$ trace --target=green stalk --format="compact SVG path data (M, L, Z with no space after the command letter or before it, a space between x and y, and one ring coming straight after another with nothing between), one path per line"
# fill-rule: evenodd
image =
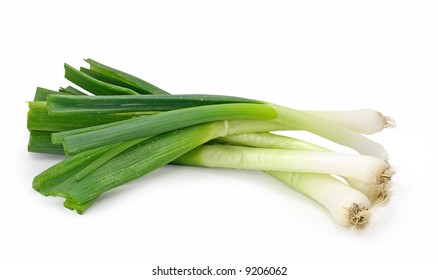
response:
M132 118L138 115L138 113L103 114L95 113L86 113L74 116L70 115L60 115L54 116L49 114L46 102L42 101L34 101L29 103L28 101L29 109L27 116L27 128L31 131L50 131L54 132L71 130L98 125L120 121Z
M214 122L172 131L156 136L130 147L117 155L113 158L91 172L87 172L86 176L75 176L97 159L96 157L85 165L81 163L76 164L82 169L69 169L73 171L68 173L68 177L66 181L62 181L58 186L53 187L53 183L48 187L44 188L45 194L64 197L68 200L67 204L70 208L79 209L85 204L89 204L103 193L146 174L170 162L190 150L216 137L225 135L226 131L226 126L225 122ZM50 175L57 177L58 169L45 172L46 177ZM79 154L73 157L84 158L83 154L95 151L91 150ZM34 181L41 186L41 179ZM64 171L61 180L66 178ZM102 152L99 156L103 156Z
M82 67L80 67L80 71L96 79L109 84L115 85L126 88L131 89L141 94L150 94L146 92L144 92L135 87L133 87L129 84L125 82L110 76L108 76L104 74L97 71Z
M90 65L90 69L91 73L97 73L101 74L99 77L100 80L103 76L107 77L104 79L111 79L111 83L125 87L133 90L141 94L165 95L169 94L169 93L148 82L129 74L119 70L110 67L91 59L84 60Z
M218 137L225 136L229 133L244 133L273 128L280 128L279 124L266 121L252 121L230 120L196 125L162 134L139 143L143 139L137 139L113 145L107 150L91 161L84 164L73 173L69 173L70 178L65 178L63 173L57 175L58 169L53 176L62 176L58 187L52 186L50 195L66 197L65 207L76 210L81 215L97 198L102 193L141 176L173 160L201 144ZM74 156L82 160L82 155L90 151L85 151ZM44 173L52 173L50 170Z
M72 135L74 131L55 133L52 136L53 143L57 143L61 140L64 146L66 153L70 155L86 150L102 146L121 142L133 139L154 135L197 124L221 120L240 119L253 119L266 120L275 119L277 115L275 111L270 106L262 104L231 104L209 105L182 109L159 113L150 116L135 118L118 123L107 124L101 127L97 126L86 132L78 131L82 133Z
M37 87L34 98L33 102L34 101L46 101L47 97L48 96L54 94L59 94L59 92L55 91L54 91L40 87Z
M95 130L100 129L112 127L127 123L131 123L130 118L131 120L132 116L129 118L127 118L123 120L105 123L103 124L98 124L90 126L83 127L75 129L68 130L64 130L60 132L54 133L52 135L52 142L55 144L62 144L65 138L75 135L83 134L83 133L95 131ZM147 118L150 116L148 115L140 115L136 118L138 119Z
M94 200L90 200L89 202L81 204L77 204L72 201L68 199L66 199L63 206L71 210L75 210L78 214L82 214L96 201Z
M84 67L80 67L79 70L79 71L84 73L94 78L107 83L119 86L126 88L129 88L129 84L125 83L124 82L109 76L103 74L97 71L89 69Z
M64 150L62 145L58 144L53 144L51 141L51 133L53 132L43 131L30 131L30 135L28 145L28 151L31 152L39 153L60 154L64 154Z
M259 147L272 148L297 149L304 149L309 146L308 150L312 150L311 145L314 147L320 147L304 141L287 137L290 141L290 144L284 143L281 146L274 143L271 138L273 137L285 137L268 133L244 133L245 132L279 130L284 130L288 128L278 123L267 121L252 121L232 120L228 122L229 129L234 131L233 127L239 127L239 130L244 134L233 135L218 138L213 140L214 143L232 144L235 145ZM46 153L65 154L62 144L61 146L62 141L54 141L58 144L53 144L51 135L54 133L50 131L30 131L29 152ZM251 142L251 138L257 138L257 140ZM271 137L263 137L260 135L265 135L266 134ZM286 142L288 141L280 140L280 142ZM89 131L92 127L87 127ZM266 138L269 138L267 142Z
M149 138L142 138L130 140L128 141L113 145L113 147L93 162L86 167L80 171L75 175L75 179L78 181L82 179L103 165L107 162L121 153L135 145L136 145L152 137L147 137Z
M134 139L136 140L129 141L115 145L107 146L84 152L68 158L43 172L34 179L33 186L35 190L46 196L50 194L50 192L56 191L60 192L58 196L64 196L60 190L67 189L80 180L125 150L145 140L146 139ZM65 207L76 211L80 214L84 213L93 203L95 199L83 204L76 204L72 202L67 198L64 204ZM63 153L62 145L61 147L61 152Z
M66 159L55 165L46 170L34 178L33 183L33 188L37 191L46 196L51 194L54 190L61 189L66 186L68 186L75 181L74 175L88 165L94 161L111 148L111 146L107 146L84 152L74 156L66 158Z
M67 86L66 88L62 88L62 86L59 90L59 92L68 94L72 95L83 96L89 96L89 95L71 86Z
M262 103L255 100L229 96L211 95L156 95L114 96L73 96L57 94L51 94L47 99L47 104L50 115L65 114L78 114L94 112L101 113L145 112L168 111L177 109L217 104L238 103Z
M68 64L64 64L65 72L65 78L79 86L84 89L94 94L99 95L137 95L138 93L130 89L118 86L103 82L75 69Z

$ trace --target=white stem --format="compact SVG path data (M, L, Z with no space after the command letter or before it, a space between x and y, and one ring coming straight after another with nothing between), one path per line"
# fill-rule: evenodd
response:
M381 183L383 179L382 176L387 168L386 162L374 157L369 156L345 154L322 151L310 151L256 148L248 147L220 145L203 145L187 153L174 162L178 164L212 167L234 168L242 169L293 172L318 173L332 174L352 178L369 183Z
M395 121L390 117L382 115L381 113L371 109L358 109L360 110L340 111L306 111L306 112L314 114L340 124L348 128L353 131L360 133L367 134L373 134L379 132L385 128L391 127L395 127Z
M301 140L285 136L268 133L247 133L218 138L217 140L222 143L245 146L280 149L300 150L321 151L330 151L323 147ZM389 184L371 184L345 177L350 186L358 190L367 195L370 200L373 204L379 204L386 203L389 199L390 193L387 186Z
M316 201L326 208L331 214L335 221L341 225L346 226L352 226L358 228L364 227L368 221L369 215L370 202L366 196L360 192L351 188L338 180L329 175L321 174L302 173L280 172L266 172L270 175L285 183Z
M377 157L383 160L386 160L387 154L383 146L369 139L364 136L349 129L337 123L314 114L289 108L283 107L278 105L270 104L278 113L277 121L288 125L297 129L307 130L308 131L328 139L339 144L349 147L364 155L368 155Z
M258 133L249 133L232 135L225 137L218 138L217 141L222 143L233 144L231 145L249 146L261 148L272 148L276 149L299 150L326 151L328 151L328 149L305 141L290 137L279 135L274 134L267 132L262 132Z

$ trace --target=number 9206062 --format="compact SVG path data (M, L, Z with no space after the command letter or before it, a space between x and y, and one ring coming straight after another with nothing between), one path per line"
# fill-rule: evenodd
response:
M287 268L285 267L246 267L245 270L248 276L249 275L287 275Z

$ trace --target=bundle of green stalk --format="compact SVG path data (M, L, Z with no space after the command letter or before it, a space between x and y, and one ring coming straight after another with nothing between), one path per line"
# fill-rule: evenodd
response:
M389 195L388 188L392 173L386 159L387 154L381 145L367 138L362 134L371 134L393 125L393 120L369 109L346 111L301 111L261 101L231 96L207 95L173 95L143 80L87 58L88 68L75 69L65 63L65 77L83 90L72 87L62 88L58 91L37 88L34 100L30 102L27 125L30 132L29 152L67 154L65 159L35 177L32 188L46 196L57 196L65 198L64 206L82 214L104 193L142 176L169 163L194 166L258 170L263 171L316 201L326 208L340 225L362 228L368 221L371 207L387 202ZM271 133L285 130L305 130L355 150L355 154L338 153L305 141Z

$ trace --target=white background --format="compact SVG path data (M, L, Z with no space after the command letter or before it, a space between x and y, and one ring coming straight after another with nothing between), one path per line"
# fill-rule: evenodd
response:
M17 1L0 3L0 44L2 152L0 199L0 279L32 278L37 279L151 279L151 269L157 266L202 267L206 265L243 269L247 266L288 266L289 279L329 277L362 279L405 276L416 279L437 274L433 264L437 259L437 183L434 177L437 168L436 135L438 76L438 12L436 1L103 1ZM81 216L62 207L62 200L44 197L32 190L31 183L35 175L62 159L62 157L27 153L26 101L31 100L37 86L55 89L69 84L63 77L63 63L67 62L76 67L87 65L81 60L88 57L139 76L173 93L215 93L262 99L296 108L334 110L364 108L374 108L396 118L398 127L371 137L386 146L395 171L393 199L388 206L375 212L369 228L361 233L337 227L324 210L308 199L261 173L245 171L200 169L176 166L166 167L108 194Z

